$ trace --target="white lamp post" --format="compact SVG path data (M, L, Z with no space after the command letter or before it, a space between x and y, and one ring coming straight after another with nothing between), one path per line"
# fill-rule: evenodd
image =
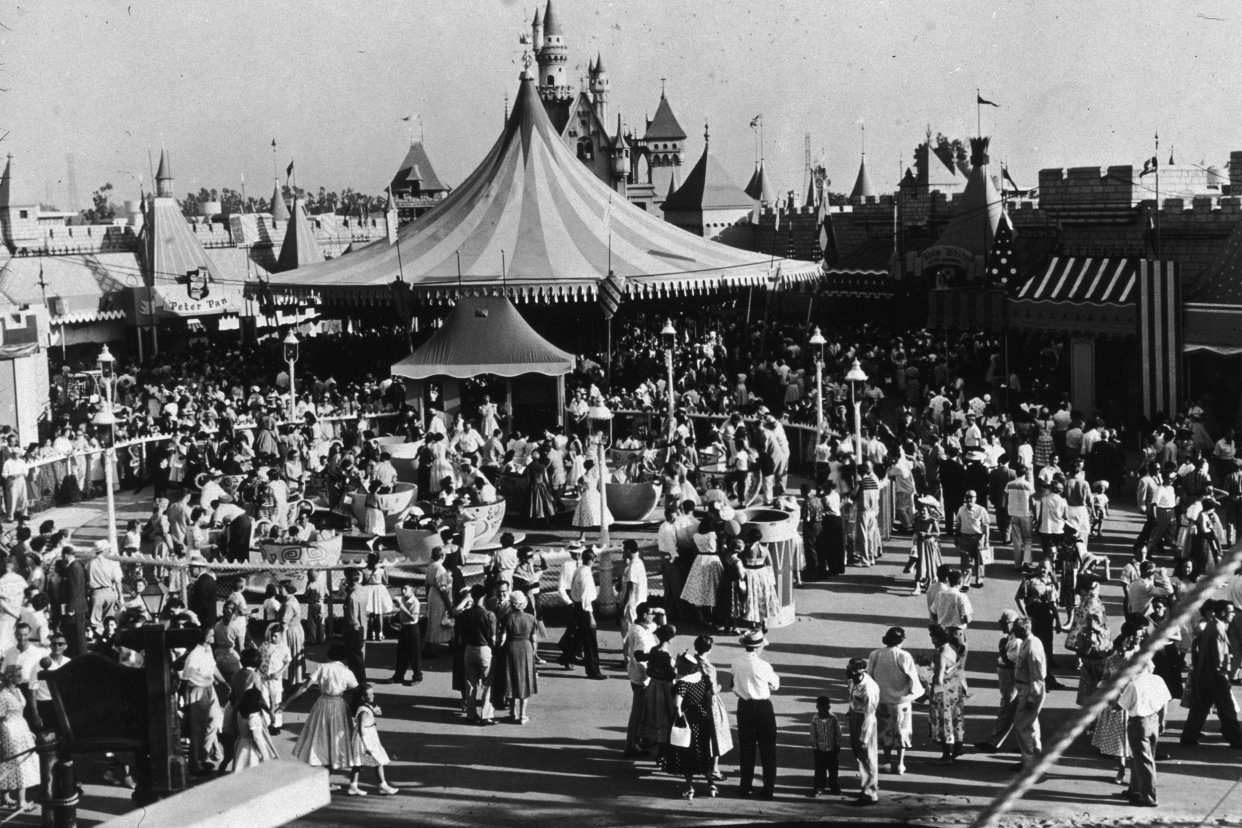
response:
M676 332L670 319L666 319L666 323L661 332L661 336L665 350L665 356L667 376L667 416L668 424L667 429L668 433L667 437L670 450L676 433L676 427L674 419L674 397L673 384L674 380L673 361L673 352L676 336Z
M109 437L107 446L104 452L106 498L108 517L108 538L110 549L114 555L119 551L116 526L116 514L114 490L114 466L116 457L115 444L115 428L116 418L113 411L112 392L112 384L114 376L114 358L105 344L98 358L98 364L104 388L104 406L91 418L94 425L108 427Z
M299 355L299 341L292 328L283 340L284 357L288 365L289 383L289 421L292 425L296 419L296 411L294 367Z
M824 432L823 380L823 369L824 365L823 354L823 348L826 341L817 325L808 343L816 348L815 360L816 366L817 406L817 442Z
M606 503L606 482L608 471L606 460L606 452L611 443L612 413L602 400L597 400L589 407L587 415L590 445L595 449L596 459L599 476L600 517L601 548L608 549L609 539L608 513Z
M866 382L868 378L862 369L859 360L855 359L845 378L850 383L851 397L854 415L855 462L861 465L862 459L861 442L861 388L856 386Z

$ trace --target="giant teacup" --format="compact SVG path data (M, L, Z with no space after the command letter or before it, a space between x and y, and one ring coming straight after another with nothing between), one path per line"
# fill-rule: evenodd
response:
M274 565L293 565L309 567L332 567L340 562L343 539L341 535L309 543L285 542L262 542L251 553L251 563ZM278 569L268 571L253 572L248 575L247 585L250 590L262 592L268 584L288 580L294 585L298 593L302 593L307 587L307 569L295 569L285 572Z
M376 495L385 519L385 531L389 534L393 533L399 522L414 504L417 496L417 487L414 483L397 482L390 493ZM360 526L364 523L367 493L360 490L351 494L352 513Z
M490 543L498 534L504 518L506 509L506 500L502 497L495 502L462 508L458 520L458 525L463 528L472 524L474 528L473 546L477 547Z
M737 518L743 525L743 537L748 527L757 527L760 532L759 542L766 546L772 561L777 591L781 607L778 615L766 620L769 627L787 626L795 621L795 605L793 583L794 570L797 566L802 542L798 529L798 515L780 510L759 507L738 511Z
M396 538L398 549L414 566L425 567L430 563L432 549L442 545L439 533L433 530L425 529L407 529L398 525L396 529Z
M394 444L382 445L381 449L391 455L391 463L396 471L401 482L412 483L417 483L417 461L418 453L422 446L422 442L412 443L403 442Z
M648 482L618 484L612 483L606 484L606 497L609 513L614 521L627 522L645 522L659 519L661 513L660 506L660 488L657 484Z

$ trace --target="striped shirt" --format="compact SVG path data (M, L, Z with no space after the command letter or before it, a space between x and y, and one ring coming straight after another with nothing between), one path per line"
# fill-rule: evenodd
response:
M843 740L841 729L837 715L829 713L826 717L822 717L818 714L810 720L810 735L811 747L815 750L825 752L834 752L839 751Z

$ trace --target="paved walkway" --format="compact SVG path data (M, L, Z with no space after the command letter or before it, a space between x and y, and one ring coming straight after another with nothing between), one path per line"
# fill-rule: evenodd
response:
M447 656L425 664L426 681L412 688L378 685L381 736L394 761L387 776L402 789L400 797L334 798L332 805L294 824L302 828L344 825L504 825L508 826L763 823L832 819L933 824L966 823L1011 777L1015 754L986 756L970 753L953 768L931 764L938 751L928 738L926 708L915 707L915 748L907 757L908 775L881 777L882 805L862 813L847 807L848 797L809 799L811 759L805 730L817 695L828 694L844 719L846 661L876 648L886 627L906 626L910 651L928 652L924 597L911 597L908 577L900 574L908 541L894 540L880 564L869 570L852 569L840 580L799 589L797 623L770 633L767 654L783 681L775 700L779 729L777 798L769 803L736 797L736 749L721 762L729 778L717 800L701 794L691 804L677 797L683 783L656 770L650 760L632 761L620 756L631 691L618 662L620 639L615 626L601 625L600 644L610 681L592 682L552 665L543 669L528 725L468 726L457 714L457 695L451 690ZM1214 730L1199 748L1182 748L1175 742L1186 712L1175 704L1170 709L1170 735L1162 746L1173 758L1160 764L1160 811L1132 809L1114 797L1113 765L1081 740L1009 820L1012 825L1196 824L1212 810L1211 823L1228 818L1242 824L1242 792L1234 788L1242 755L1229 750ZM1018 580L1008 562L995 565L985 589L970 592L979 620L970 633L968 743L988 734L997 691L994 668L995 619L1012 604ZM81 816L84 825L128 808L127 792L101 784L104 761L90 757L78 765L86 789ZM1123 513L1108 520L1104 545L1119 573L1138 525L1134 515ZM1074 691L1053 692L1043 718L1045 741L1074 708ZM368 645L368 672L374 682L390 676L396 645L388 642ZM297 703L277 748L287 757L314 694ZM740 651L734 640L720 640L713 656L723 673ZM1104 594L1115 633L1120 617L1120 590L1115 582L1105 585ZM841 756L843 789L856 790L857 774L847 747ZM86 523L80 536L103 536L101 513ZM685 648L702 629L680 627L677 644ZM122 518L145 512L149 500L122 509ZM1070 656L1057 652L1060 675L1071 672ZM651 536L626 531L621 537Z

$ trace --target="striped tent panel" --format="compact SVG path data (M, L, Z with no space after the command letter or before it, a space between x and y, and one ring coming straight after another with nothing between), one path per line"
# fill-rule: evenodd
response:
M1030 277L1014 297L1021 300L1083 302L1121 304L1133 301L1139 265L1137 259L1128 257L1054 257L1045 270Z
M947 330L998 332L1004 328L1004 292L997 290L973 290L943 289L929 291L929 328Z
M1182 338L1181 326L1182 304L1180 276L1176 263L1170 262L1141 260L1139 267L1137 296L1142 373L1144 416L1151 418L1161 411L1171 418L1177 409L1180 397Z

